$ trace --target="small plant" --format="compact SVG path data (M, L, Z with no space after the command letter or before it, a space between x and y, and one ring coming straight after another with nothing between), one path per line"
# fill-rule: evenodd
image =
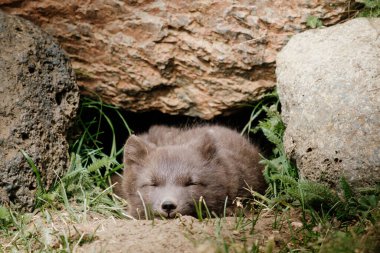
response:
M0 228L6 228L12 224L12 219L11 214L9 209L5 207L0 205Z
M357 219L365 220L369 220L373 224L375 224L377 220L372 211L379 207L380 207L380 185L377 185L376 187L364 189L359 190L355 195L353 191L348 183L344 178L340 178L340 184L343 194L343 198L341 198L341 203L336 207L337 213L337 217L342 220Z
M253 108L249 122L243 130L243 132L248 131L254 134L261 131L269 142L273 144L272 155L267 158L263 158L261 162L265 167L264 176L269 185L269 191L273 193L275 197L279 197L280 193L288 184L284 183L277 177L273 177L274 175L285 176L289 177L282 177L294 181L298 180L298 173L296 167L291 163L287 157L283 143L283 137L285 130L285 126L281 118L280 111L280 104L277 93L278 92L274 91L263 98L265 99ZM266 114L265 118L259 121L255 127L252 126L252 122L261 116L262 112Z
M317 17L313 16L308 16L307 20L306 21L307 28L308 27L313 29L322 27L323 25L322 21Z
M144 217L147 220L152 220L154 222L155 217L155 213L151 205L145 203L145 202L140 192L138 190L137 192L139 196L143 206L143 210L137 210L138 214L138 218L141 219L142 217L140 211L143 211ZM165 218L161 216L160 218L163 219Z
M44 199L49 197L46 193L46 191L44 185L43 185L39 169L37 167L32 159L24 150L20 150L26 160L27 160L28 164L33 171L36 177L37 188L36 193L36 204L34 204L38 207L40 205L40 201Z
M199 221L203 221L205 216L207 219L211 219L212 217L210 212L207 206L205 199L201 196L198 201L194 200L194 205L197 217Z
M358 231L358 225L353 225L355 226L349 228L345 231L334 231L329 234L325 240L325 242L321 245L320 252L333 253L350 253L363 252L367 253L378 252L380 251L380 223L375 225L370 225L366 227L365 231Z
M359 12L358 16L361 17L380 17L380 0L355 0L355 2L362 4L362 7Z

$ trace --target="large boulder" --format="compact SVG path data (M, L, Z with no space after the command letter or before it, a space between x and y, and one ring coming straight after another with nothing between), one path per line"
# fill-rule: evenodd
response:
M287 126L284 139L286 150L290 157L295 160L302 176L311 180L325 182L335 186L342 175L356 187L373 185L380 182L380 19L369 19L361 18L351 20L345 23L328 28L312 30L294 36L279 54L277 60L277 70L278 90L282 106L283 118Z
M347 15L348 0L333 0L329 1L311 0L256 1L214 0L179 1L167 0L154 1L142 0L138 1L134 0L124 1L116 0L100 1L8 0L0 6L4 11L20 15L35 22L50 33L56 36L73 61L79 83L85 94L98 93L105 101L133 111L159 110L165 113L189 115L209 119L216 115L228 112L243 104L259 98L262 93L275 86L275 60L277 52L285 45L290 36L306 29L306 22L309 16L319 17L325 25L335 24Z
M35 164L39 169L44 187L48 187L68 169L68 144L66 140L68 130L76 113L79 100L79 90L76 85L75 78L68 59L61 48L45 33L30 22L17 17L5 14L0 11L0 148L0 202L13 202L17 208L29 209L33 206L36 188L36 177L20 150L23 150L32 158Z

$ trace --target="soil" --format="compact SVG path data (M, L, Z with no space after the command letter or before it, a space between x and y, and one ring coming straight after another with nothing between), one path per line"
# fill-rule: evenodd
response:
M170 220L137 220L117 219L113 217L104 218L97 214L87 215L84 221L76 223L68 223L65 217L69 217L69 214L54 215L48 223L46 218L34 217L34 229L38 230L42 236L41 240L46 242L48 239L51 247L59 249L63 242L57 238L68 237L72 247L73 252L193 252L218 252L224 247L224 243L228 244L231 252L240 252L245 248L249 249L254 245L259 247L261 253L271 242L276 252L290 240L289 229L286 229L289 219L285 223L281 232L273 228L275 218L273 214L269 212L261 215L252 231L252 218L241 221L235 217L229 217L221 219L209 219L200 221L193 217L185 216ZM55 234L54 239L42 237L47 234ZM46 232L46 227L50 227L58 233Z

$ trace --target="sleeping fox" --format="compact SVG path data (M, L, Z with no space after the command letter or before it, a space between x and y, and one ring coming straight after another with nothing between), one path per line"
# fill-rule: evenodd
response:
M230 206L236 197L247 197L251 194L245 188L250 187L257 192L263 192L266 187L262 173L263 167L258 163L259 159L258 149L238 133L230 129L219 126L206 126L184 129L162 126L152 126L148 133L139 136L133 135L128 138L124 148L124 169L122 183L118 193L128 201L130 214L137 218L144 217L147 208L152 211L154 215L172 219L178 214L195 216L195 203L201 196L205 201L209 210L219 214L223 212L226 199L230 200L226 203Z

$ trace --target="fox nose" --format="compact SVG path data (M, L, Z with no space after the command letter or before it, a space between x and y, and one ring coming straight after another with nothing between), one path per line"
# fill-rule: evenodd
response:
M166 200L161 204L161 207L165 212L169 213L175 209L176 209L177 205L172 201L168 200Z

